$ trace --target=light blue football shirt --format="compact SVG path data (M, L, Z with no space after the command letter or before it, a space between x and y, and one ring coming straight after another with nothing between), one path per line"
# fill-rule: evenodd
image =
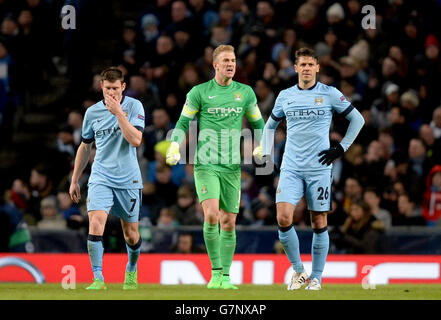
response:
M96 153L92 167L92 172L89 179L89 183L101 184L115 188L124 189L141 189L143 185L138 161L136 148L130 145L123 135L119 126L117 119L106 107L103 100L86 109L82 129L82 136L83 142L88 143L95 141L96 147ZM139 100L125 96L124 95L121 104L122 109L131 124L139 130L143 132L145 126L144 109L142 104Z
M305 170L312 171L332 168L320 164L318 154L322 151L330 148L329 136L329 132L334 111L345 116L355 108L352 105L344 96L341 92L334 87L318 82L309 89L304 90L295 85L280 92L275 102L271 117L274 121L279 121L286 117L287 133L287 139L281 169L300 170Z

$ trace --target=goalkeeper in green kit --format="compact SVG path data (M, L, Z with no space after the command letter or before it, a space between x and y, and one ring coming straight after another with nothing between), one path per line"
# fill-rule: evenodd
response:
M233 259L236 243L235 223L240 204L241 188L241 166L240 145L243 116L245 115L260 139L264 125L254 92L250 86L232 80L236 70L236 59L233 46L227 45L221 45L213 51L213 65L215 72L214 79L193 87L189 92L180 117L171 136L171 144L167 151L166 158L167 165L175 165L180 159L179 146L184 139L191 120L196 116L198 121L198 143L194 168L195 187L204 212L203 236L212 267L212 276L206 288L213 289L239 289L230 282L229 272Z

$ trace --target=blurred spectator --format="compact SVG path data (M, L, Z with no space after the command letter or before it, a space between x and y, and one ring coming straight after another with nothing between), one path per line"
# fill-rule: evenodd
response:
M423 197L422 207L422 211L423 215L426 220L428 225L438 225L440 221L441 213L441 165L435 165L431 170L427 176L426 181L426 186L425 191Z
M166 109L162 107L160 107L152 111L152 124L146 127L143 134L143 138L144 150L143 154L145 158L149 161L153 161L155 159L154 154L154 146L159 142L166 139L168 131L174 128L174 123L171 122L170 117Z
M441 139L435 139L432 127L428 124L422 124L419 130L419 137L424 144L426 151L426 155L429 160L431 164L441 164Z
M196 199L195 195L192 189L189 185L182 185L177 192L177 203L169 208L176 213L175 215L180 225L203 225L204 216L197 212L195 203Z
M388 118L388 115L393 107L398 106L399 100L399 86L394 83L388 82L384 86L383 97L376 99L371 107L372 122L375 127L379 129L385 128L391 124Z
M4 245L4 251L17 252L25 252L32 253L34 250L34 246L32 242L32 238L27 224L24 220L23 213L26 208L30 193L28 188L24 181L20 179L15 179L12 184L11 189L7 190L4 195L4 204L1 205L2 201L0 201L0 215L4 214L5 231L4 230L7 241Z
M88 91L85 96L86 98L83 102L83 107L84 111L89 107L103 99L102 89L100 84L101 80L101 75L99 74L94 74L92 78L92 82L90 87Z
M275 15L275 13L272 1L262 0L264 1L258 1L256 5L255 20L250 23L254 26L257 26L265 30L265 34L268 39L272 42L274 42L276 38L279 34L280 28L281 27L280 22Z
M371 109L362 109L360 111L365 121L365 123L363 127L357 137L355 141L355 143L360 144L364 146L366 146L374 140L378 139L379 133L379 132L372 123Z
M213 51L214 51L213 46L209 45L204 48L204 52L202 56L196 60L195 64L198 69L200 73L202 78L201 80L202 82L207 81L213 78L214 76L214 69L212 65L213 59L212 61L212 57Z
M73 137L74 130L72 126L68 124L62 126L58 132L57 144L58 150L61 153L66 153L71 160L73 162L75 158L76 149L74 139L74 135Z
M415 133L417 133L419 128L422 123L422 118L418 108L420 103L417 95L414 90L408 90L401 95L400 100L400 104L403 109L407 110L409 117L409 124Z
M0 82L5 94L10 91L10 83L11 81L10 72L12 64L12 58L8 51L8 50L1 38L0 39L0 70L3 70L0 74ZM4 109L0 109L1 112Z
M425 145L421 139L414 138L410 140L408 149L409 159L410 163L409 164L410 170L418 176L418 178L422 178L426 176L429 172L431 168L430 160L428 159Z
M279 76L278 72L278 68L274 62L266 62L263 68L263 72L262 76L264 80L265 80L270 84L272 89L275 94L278 94L283 88L284 90L284 80Z
M150 124L152 120L152 114L153 110L161 106L160 98L157 93L157 89L152 83L147 81L146 78L139 74L135 74L130 76L128 86L124 94L131 97L140 100L143 105L145 113L146 124Z
M342 203L343 209L347 212L349 213L352 203L362 198L362 188L358 180L354 178L350 177L346 179L344 187L344 197Z
M432 128L434 133L435 139L437 139L441 138L441 106L438 106L433 112L432 119L430 123L430 125Z
M189 0L189 4L195 18L200 26L203 26L204 34L206 37L213 24L217 21L219 17L219 13L214 9L211 2L206 0Z
M155 144L154 148L155 156L155 160L149 162L148 169L148 173L147 180L150 182L155 182L157 178L156 173L158 166L165 165L166 151L170 144L170 141L163 140ZM171 179L173 184L178 187L182 185L182 180L185 176L184 165L179 163L174 166L169 167L171 171L172 175Z
M42 199L41 204L41 214L42 218L37 224L38 229L43 230L65 230L67 226L66 220L64 219L63 215L59 212L57 202L57 198L52 195L46 197Z
M152 180L148 181L144 185L143 192L143 196L145 196L145 201L150 207L152 214L152 220L155 221L158 213L161 208L165 206L170 206L176 203L178 186L173 183L172 169L168 166L160 162L156 162L155 171Z
M317 30L318 18L318 10L316 6L309 2L306 2L301 5L298 8L293 19L294 26L298 32L299 37L308 44L314 44L318 42L321 38L320 30Z
M234 12L231 5L230 1L226 0L227 1L221 1L219 5L218 12L218 17L216 21L216 23L225 27L230 34L234 31Z
M275 95L271 88L269 83L265 80L261 79L257 81L255 85L255 89L257 100L258 105L263 117L266 121L270 115L275 101Z
M160 229L164 230L168 230L176 228L176 227L180 225L176 218L174 211L172 210L168 207L163 207L160 211L159 216L157 222L157 227Z
M273 217L268 209L268 208L262 201L258 199L251 200L251 204L250 208L253 219L250 224L250 225L255 227L267 225L274 225L275 221L274 217Z
M135 73L139 66L140 61L139 60L141 54L139 46L137 42L136 35L136 25L135 21L130 21L130 20L123 23L122 33L120 38L116 46L113 61L113 65L121 65L125 67L128 71L128 75Z
M281 240L276 240L273 247L273 253L277 254L281 254L285 255L285 251L283 245L280 241Z
M350 207L349 214L341 229L334 229L330 234L330 240L334 243L337 248L345 253L364 254L371 254L379 252L379 240L381 233L384 229L384 226L372 216L369 205L361 200L359 200L352 203Z
M210 35L209 33L210 38L209 43L210 46L216 47L222 44L230 44L231 40L231 35L227 28L224 25L217 23L211 27Z
M291 28L286 28L283 32L281 41L276 43L272 48L271 53L271 57L274 62L278 63L281 58L286 58L292 61L296 60L295 59L295 51L299 48L297 36L295 29Z
M156 42L155 49L152 54L147 55L148 60L144 62L140 70L145 76L148 81L153 83L158 89L158 93L160 97L165 96L167 92L168 92L174 88L174 82L179 72L178 59L173 38L169 35L163 34L159 36Z
M390 212L380 207L381 196L375 188L370 187L365 190L363 194L363 200L369 205L371 213L377 220L382 222L385 230L389 229L392 225L392 220Z
M180 75L178 79L178 85L179 91L182 95L177 99L183 103L179 106L182 106L186 98L186 94L195 86L201 83L201 78L198 70L196 66L192 63L186 63L183 67Z
M391 129L389 128L385 128L378 131L378 140L383 150L383 155L385 160L389 160L390 159L392 155L396 150L394 142L394 137Z
M422 215L422 211L421 207L416 204L414 200L412 200L408 194L403 194L398 197L398 215L393 216L392 223L393 226L405 225L409 226L410 225L427 225L426 221Z
M171 16L172 20L170 24L166 26L165 31L167 34L172 35L180 28L185 28L189 33L197 38L201 34L202 26L198 24L198 22L193 15L190 10L189 11L185 1L177 0L179 1L173 1L171 5Z
M77 110L72 110L74 111L69 112L67 121L68 125L72 126L73 130L73 139L75 146L75 150L77 149L81 142L81 135L83 120L83 116L81 112Z
M71 229L78 229L82 227L87 226L88 222L88 219L82 215L80 210L77 204L73 203L68 192L59 191L57 195L58 205L59 203L59 208L63 216L67 223L67 227Z
M338 227L342 225L346 219L348 215L342 208L342 207L339 202L334 199L332 199L331 209L328 214L327 217L328 226Z
M53 182L49 177L47 168L42 164L37 164L31 171L29 180L29 184L31 196L28 203L28 207L25 214L25 220L29 225L34 225L42 218L40 208L40 203L42 199L52 194L53 190Z
M408 116L409 114L407 110L399 107L400 106L395 106L389 111L388 118L394 139L394 144L397 151L407 151L410 140L416 135L411 128L408 121L409 117Z
M172 246L171 251L173 253L185 254L194 253L204 253L205 249L201 246L195 244L193 235L190 233L181 233L178 237L177 242L176 244Z
M359 167L360 171L358 174L359 182L364 185L376 185L378 177L377 173L382 171L385 165L384 149L378 140L373 140L368 146L365 154L363 159L363 163Z
M361 95L355 92L355 79L353 78L346 78L348 79L343 79L340 84L340 87L341 91L348 101L352 103L354 105L359 105L362 100L362 99Z

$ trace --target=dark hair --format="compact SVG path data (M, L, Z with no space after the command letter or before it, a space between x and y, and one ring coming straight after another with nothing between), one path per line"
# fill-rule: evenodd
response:
M297 64L299 58L302 57L310 57L314 58L317 62L318 64L319 60L318 57L315 53L314 50L309 48L304 47L299 49L295 52L295 64Z
M101 80L104 81L106 80L110 82L114 82L119 80L122 82L124 82L124 77L123 73L119 68L115 67L110 67L101 72Z
M369 186L365 188L364 193L370 192L375 194L377 197L381 199L381 194L378 189L378 187L374 186Z
M360 199L355 201L354 200L351 204L351 205L355 205L361 207L364 213L365 214L371 214L371 209L370 207L364 200Z

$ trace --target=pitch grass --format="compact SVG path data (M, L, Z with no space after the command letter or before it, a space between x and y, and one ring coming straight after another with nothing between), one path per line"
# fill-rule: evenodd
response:
M303 289L288 292L285 285L278 284L272 285L253 285L247 284L239 285L240 290L209 290L201 285L174 285L140 284L138 289L129 291L122 290L122 284L107 284L107 291L89 291L84 289L90 284L81 283L76 285L76 289L63 289L60 284L6 283L0 283L0 300L441 300L441 284L400 284L378 285L373 289L364 289L358 284L324 284L321 291L307 291Z

